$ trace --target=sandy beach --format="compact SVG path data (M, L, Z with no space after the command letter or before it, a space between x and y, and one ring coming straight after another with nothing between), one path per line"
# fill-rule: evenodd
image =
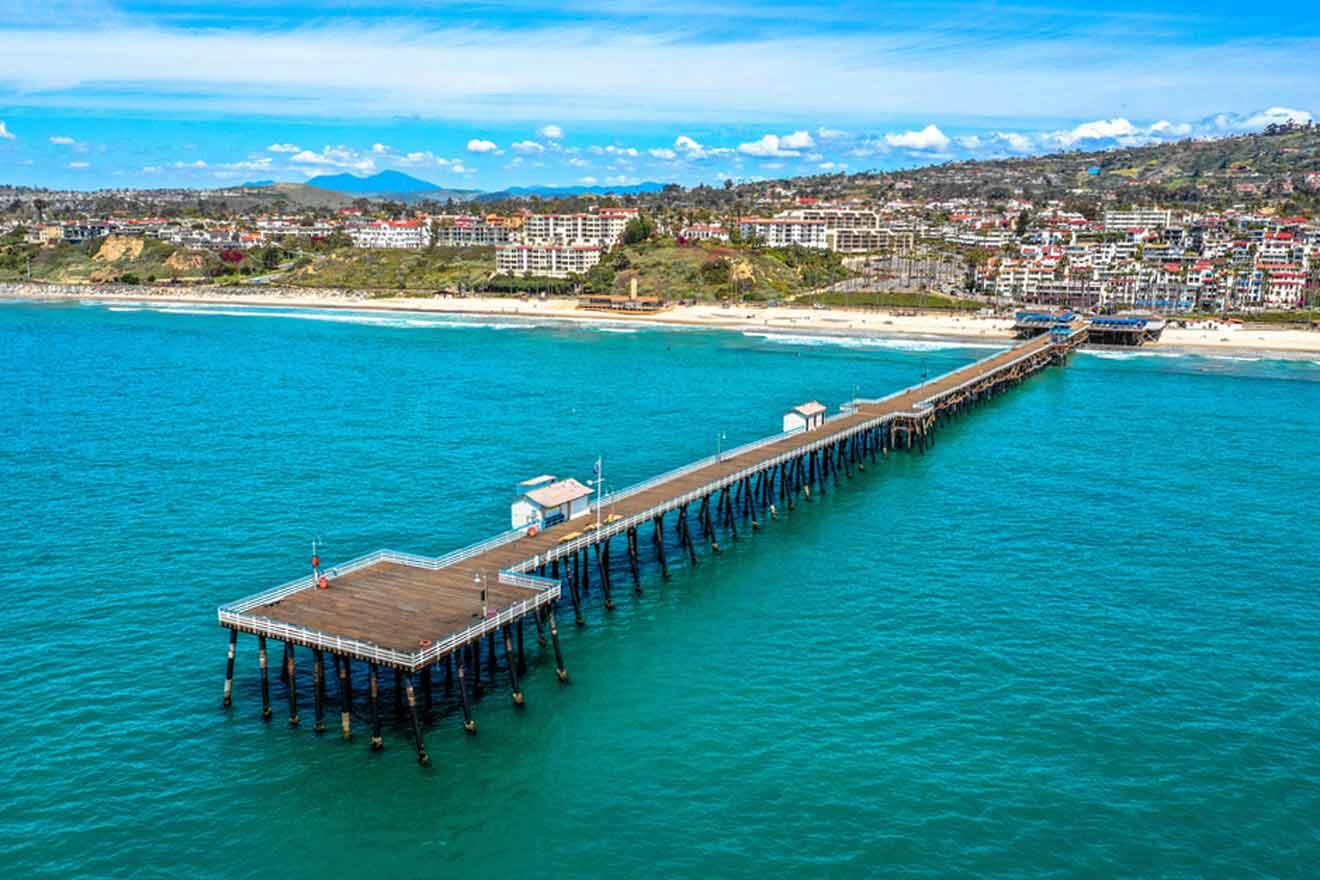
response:
M116 285L56 285L0 283L0 298L43 300L106 300L394 311L590 321L601 321L769 331L1005 341L1012 340L1012 318L932 312L914 313L906 311L777 307L722 306L713 304L674 306L657 314L637 315L579 309L575 298L461 297L383 297L358 291L276 288L120 286ZM1301 353L1320 353L1320 331L1231 326L1194 329L1169 327L1152 347L1196 350Z

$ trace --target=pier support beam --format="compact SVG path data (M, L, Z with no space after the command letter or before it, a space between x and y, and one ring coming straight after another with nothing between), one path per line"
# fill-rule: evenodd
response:
M600 577L604 599L604 606L606 610L612 610L614 605L609 577L609 560L608 539L603 542L597 542L594 546L596 561Z
M259 663L261 683L262 705L262 711L261 716L263 720L270 720L272 713L270 702L270 689L268 671L268 659L266 639L266 635L258 635L259 653Z
M227 667L222 706L224 708L229 708L232 704L232 698L236 645L238 633L237 629L230 629L227 656Z
M352 697L351 662L348 656L337 658L341 702L341 733L344 740L349 742L352 738L351 723ZM411 704L412 696L410 689L408 699ZM411 688L411 681L408 686Z
M640 581L640 568L637 541L637 531L635 526L628 529L626 535L627 550L631 574L634 581L634 589L637 596L643 593Z
M407 673L404 677L406 692L406 698L410 713L418 759L418 763L422 766L429 766L430 761L425 749L421 726L418 715L412 675Z
M300 723L297 702L296 659L294 648L290 643L286 642L285 647L286 658L285 671L287 686L289 709L289 727L297 727Z
M565 668L561 650L557 626L553 606L549 606L547 617L555 657L557 676L561 683L566 683L568 680L568 674Z
M430 725L433 719L433 711L434 705L432 671L431 667L427 666L420 671L420 680L422 695L422 717L425 724Z
M511 627L506 624L503 630L505 654L508 665L511 685L511 697L514 704L520 707L524 705L524 697L519 685L518 672L518 664L514 654Z
M476 732L476 726L471 714L471 709L466 681L467 663L461 653L455 663L458 687L464 717L463 728L469 734L473 736ZM459 650L471 653L473 649L470 643Z
M581 610L581 604L578 586L579 578L579 557L575 552L572 557L571 571L566 561L566 573L568 578L570 595L572 601L576 625L581 626L585 623Z
M379 708L378 667L373 661L368 665L369 681L369 702L372 730L371 743L370 747L371 751L379 751L383 749L383 739L381 733L381 714Z
M665 552L663 524L664 515L661 514L653 518L654 527L653 536L653 542L655 546L658 560L662 573L662 578L669 579L669 574Z
M314 733L323 733L325 729L324 720L325 681L324 654L320 649L314 649L313 653L314 661L313 671L314 693ZM336 656L336 666L338 666L338 660Z

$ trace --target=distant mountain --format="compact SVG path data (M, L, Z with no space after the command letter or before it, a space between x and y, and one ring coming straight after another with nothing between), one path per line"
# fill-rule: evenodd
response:
M242 183L240 187L247 188L256 188L272 186L275 184L275 180L262 180L260 181L251 181Z
M480 201L495 201L504 199L536 197L549 198L583 195L598 195L609 194L622 195L660 192L667 184L651 181L646 181L637 184L624 186L605 186L595 185L573 186L544 186L512 187L496 192L481 193L475 197Z
M316 176L305 182L310 186L342 193L367 196L420 197L447 199L451 194L470 195L470 191L451 190L398 171L386 170L370 176L362 177L346 173Z

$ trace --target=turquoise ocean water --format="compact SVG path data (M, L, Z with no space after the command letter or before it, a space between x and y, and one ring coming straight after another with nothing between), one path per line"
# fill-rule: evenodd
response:
M0 860L4 877L566 877L667 876L1315 877L1320 857L1320 364L1150 353L1082 354L946 428L927 456L897 456L690 569L672 552L669 582L648 569L643 599L623 588L609 617L593 601L585 628L563 627L569 687L534 650L520 713L501 690L478 703L479 736L467 738L450 711L427 733L433 768L418 769L406 731L387 720L385 752L370 755L361 722L355 743L285 727L277 680L273 723L261 722L254 638L240 638L235 708L220 710L226 639L214 606L302 574L313 534L333 562L384 546L436 555L505 528L513 483L542 471L585 478L597 453L616 487L711 453L721 429L732 444L774 431L786 404L888 392L989 353L955 344L869 341L410 316L225 308L13 304L0 306Z

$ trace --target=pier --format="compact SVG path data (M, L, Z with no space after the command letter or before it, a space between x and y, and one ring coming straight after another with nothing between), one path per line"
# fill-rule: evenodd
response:
M262 719L272 719L269 643L282 643L278 674L291 726L300 727L309 697L314 731L324 732L328 697L326 655L332 659L342 738L353 739L356 710L365 705L372 751L383 748L384 692L390 690L394 720L406 724L420 764L430 764L424 743L438 697L462 712L464 731L476 734L474 707L481 694L505 688L515 706L524 704L520 680L530 669L526 641L531 630L563 683L570 681L560 641L558 616L567 605L576 624L584 624L595 593L607 613L625 589L642 596L641 560L646 555L666 577L670 551L697 563L699 551L718 554L721 543L829 490L894 451L927 451L940 425L1062 360L1089 335L1084 321L1059 323L1008 350L880 399L854 399L832 416L805 419L803 426L722 452L601 497L565 520L519 527L438 558L384 550L326 567L314 550L308 575L218 608L218 622L230 632L222 705L231 707L239 633L256 636ZM299 676L299 665L309 662L312 676ZM354 695L365 675L364 699Z

